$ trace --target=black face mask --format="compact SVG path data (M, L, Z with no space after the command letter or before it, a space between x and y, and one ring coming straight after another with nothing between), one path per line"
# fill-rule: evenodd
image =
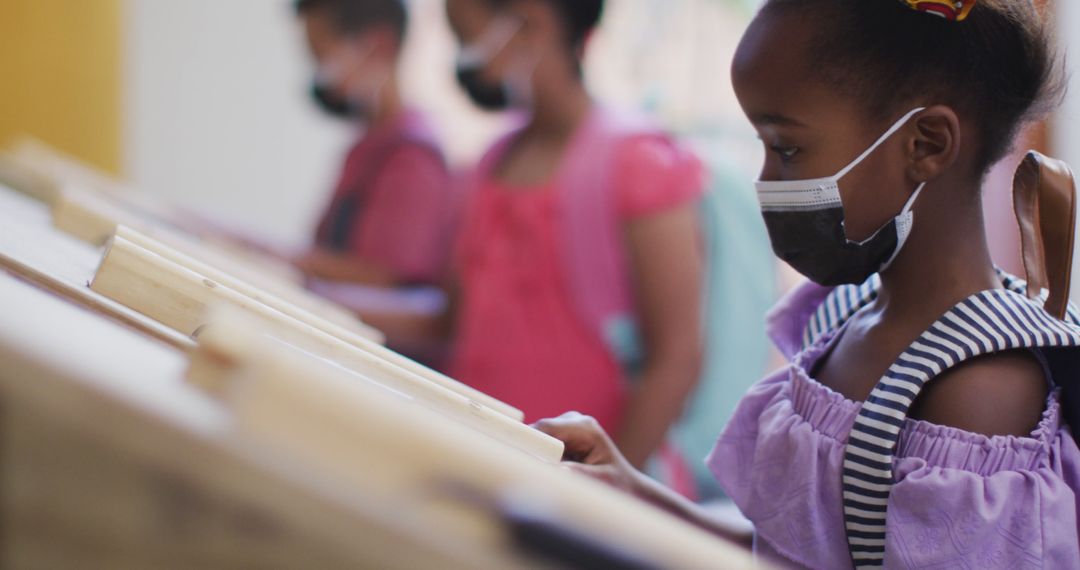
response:
M465 91L469 97L479 108L489 111L498 111L507 109L510 105L510 98L506 88L503 84L491 82L482 77L482 68L473 66L458 66L456 74L458 83Z
M312 82L311 93L312 99L323 112L332 117L343 119L353 120L363 118L364 114L362 107L348 100L338 96L330 89L323 85L319 81Z
M873 274L887 269L908 239L912 228L914 215L911 209L926 183L918 186L901 211L870 237L859 242L848 240L844 224L845 214L839 188L840 181L921 110L921 106L911 111L899 120L862 154L834 175L822 178L798 180L759 180L756 184L759 201L774 253L797 271L820 285L827 286L862 283Z
M763 215L773 249L777 256L797 271L819 285L830 287L846 284L861 284L872 275L886 267L900 247L897 220L892 220L869 239L859 243L849 241L846 237L843 224L844 214L842 207L834 206L803 210L764 209Z

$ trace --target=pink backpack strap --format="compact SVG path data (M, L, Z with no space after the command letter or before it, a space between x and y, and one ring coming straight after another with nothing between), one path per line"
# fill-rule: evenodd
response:
M653 137L665 141L673 141L663 130L639 114L618 112L596 106L569 144L555 182L559 196L562 261L571 299L579 316L589 329L597 334L626 372L634 372L644 358L638 330L628 257L624 242L614 180L616 158L620 145L634 138ZM496 143L479 162L468 187L474 192L481 187L479 181L490 178L509 146L521 132L515 129Z
M376 148L356 157L356 149L360 147L361 141L354 144L347 159L346 170L355 176L341 180L316 228L316 243L333 250L346 250L358 230L356 221L371 199L378 179L384 172L383 165L396 153L404 148L419 149L429 154L442 165L446 166L445 158L432 133L417 121L409 121L406 125Z
M644 116L596 107L568 147L558 183L562 208L562 229L565 272L572 298L583 321L598 334L626 372L634 372L642 362L644 356L637 324L629 263L622 230L614 181L617 154L621 145L632 138L654 137L667 141L672 139Z

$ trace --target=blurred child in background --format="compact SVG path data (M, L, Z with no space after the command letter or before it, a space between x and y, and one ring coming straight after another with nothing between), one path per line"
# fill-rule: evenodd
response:
M447 13L461 45L458 68L459 83L478 106L493 110L514 110L525 122L491 148L468 181L468 205L456 259L459 293L450 373L458 379L524 410L531 420L577 408L596 416L635 465L641 466L660 448L697 382L702 353L702 260L697 207L704 187L700 163L650 122L597 106L585 88L581 66L587 38L602 16L603 0L447 0Z
M1073 183L1067 167L1044 158L1029 161L1020 181L1043 181L1068 206L1043 209L1037 252L1024 259L1033 286L994 268L980 197L987 171L1010 151L1022 126L1046 113L1060 97L1061 83L1046 24L1028 0L768 0L745 34L731 70L739 102L762 139L767 154L756 186L774 252L811 280L781 301L769 320L770 333L791 364L757 384L743 400L708 460L714 474L756 529L756 551L788 568L1080 568L1077 544L1080 455L1070 424L1080 417L1080 398L1075 381L1080 360L1080 318L1067 306L1070 259L1042 253L1071 251ZM563 439L577 470L599 477L721 535L731 533L712 516L634 471L594 422L578 414L540 423L540 428ZM1023 227L1038 228L1030 212L1020 214Z
M359 137L346 158L340 179L318 226L313 247L293 261L310 279L387 287L436 282L441 277L449 252L448 227L452 210L448 171L440 148L424 115L408 107L402 100L398 78L398 66L408 17L402 0L296 0L295 7L302 21L317 70L312 90L315 100L327 113L355 123Z

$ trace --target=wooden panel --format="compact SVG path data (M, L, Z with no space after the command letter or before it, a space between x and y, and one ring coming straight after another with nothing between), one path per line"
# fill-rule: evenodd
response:
M289 298L282 298L263 290L237 277L231 272L220 267L212 266L133 229L125 226L117 226L115 235L222 285L232 289L269 307L327 333L343 339L358 335L372 342L382 343L386 340L380 332L353 319L349 328L343 327L314 313L306 307L311 305L307 296L293 295Z
M356 568L539 569L545 566L517 550L506 525L505 497L528 497L556 527L657 567L756 567L746 552L607 486L557 467L561 444L520 424L520 412L412 362L356 334L343 341L180 264L120 236L114 239L95 273L99 250L50 230L45 205L0 190L0 250L23 274L57 292L87 290L83 279L94 273L93 284L140 318L151 317L184 339L201 329L196 358L101 318L116 303L80 308L0 272L0 398L0 565L7 567L143 568L148 567L250 568ZM220 304L243 316L218 318L210 310ZM211 389L209 394L184 381L185 370ZM244 317L257 319L258 329L244 324Z
M559 463L564 450L562 442L463 396L400 370L378 365L372 358L367 362L355 367L338 367L355 382L379 386L407 401L426 407L507 445L548 463ZM228 378L246 363L261 356L258 350L257 337L270 339L282 350L296 350L292 345L274 336L274 324L256 320L235 311L226 311L220 315L214 315L198 334L198 350L192 354L192 368L188 376L189 380L215 394L226 392ZM309 353L312 359L321 358Z
M191 349L195 344L189 337L91 290L88 285L94 274L100 255L99 250L55 231L49 222L49 213L44 205L0 186L0 269L45 289L70 301L92 309L107 317L182 350Z
M7 153L0 151L0 183L14 190L44 203L52 203L60 191L54 181L21 164Z
M185 363L181 355L0 274L0 311L16 318L0 319L0 540L0 566L19 568L488 568L527 568L535 566L507 549L482 550L458 540L453 529L441 529L419 517L406 501L392 501L368 488L332 484L280 456L239 440L231 433L233 423L225 409L180 380Z
M355 334L344 339L331 335L279 312L216 282L150 252L118 236L110 244L91 284L92 289L128 307L146 315L187 335L191 335L208 323L209 309L216 305L230 306L279 326L278 332L284 340L338 361L347 368L361 364L378 367L395 374L417 376L519 421L523 418L522 412Z
M222 271L252 286L284 300L335 325L365 336L378 342L383 342L381 333L365 325L345 309L303 290L297 283L298 276L291 269L282 269L280 265L270 265L205 244L162 225L148 222L146 218L132 213L120 203L107 196L70 186L65 186L52 204L52 221L57 228L92 245L104 245L120 226L125 226L154 243L160 244L176 254L177 258L196 261L200 264Z
M552 518L569 530L596 537L616 549L663 568L755 568L748 553L666 513L593 480L520 454L509 454L501 444L463 426L447 422L432 412L404 401L370 384L356 382L331 363L251 337L251 341L263 347L240 368L223 394L242 435L315 470L321 470L350 484L379 489L388 496L412 497L437 495L446 487L467 487L494 494L521 493L543 506ZM495 549L503 538L497 519L476 516L474 509L451 503L430 507L424 517L437 522L441 528L459 528L481 544Z
M125 184L49 146L32 139L22 139L7 152L0 153L0 182L19 187L16 189L51 205L55 227L94 245L102 245L111 237L118 225L126 225L187 257L216 268L337 325L381 343L385 340L379 332L365 325L344 308L310 293L300 286L301 276L295 269L281 261L238 248L208 235L202 240L193 236L204 233L192 229L180 210L136 191Z

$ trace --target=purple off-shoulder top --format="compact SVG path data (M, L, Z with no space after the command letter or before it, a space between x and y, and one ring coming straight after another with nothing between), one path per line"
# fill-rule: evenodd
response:
M1029 437L989 437L908 418L902 431L894 465L895 482L888 503L885 568L976 568L981 569L1080 568L1077 491L1080 487L1080 452L1067 426L1062 423L1058 391L1050 393L1042 420ZM861 406L813 380L808 374L836 336L831 332L803 350L802 341L806 323L829 290L806 284L782 301L770 316L769 333L792 364L759 382L745 397L706 462L725 490L756 528L755 549L761 556L794 567L831 569L852 567L844 528L841 475L846 439Z

